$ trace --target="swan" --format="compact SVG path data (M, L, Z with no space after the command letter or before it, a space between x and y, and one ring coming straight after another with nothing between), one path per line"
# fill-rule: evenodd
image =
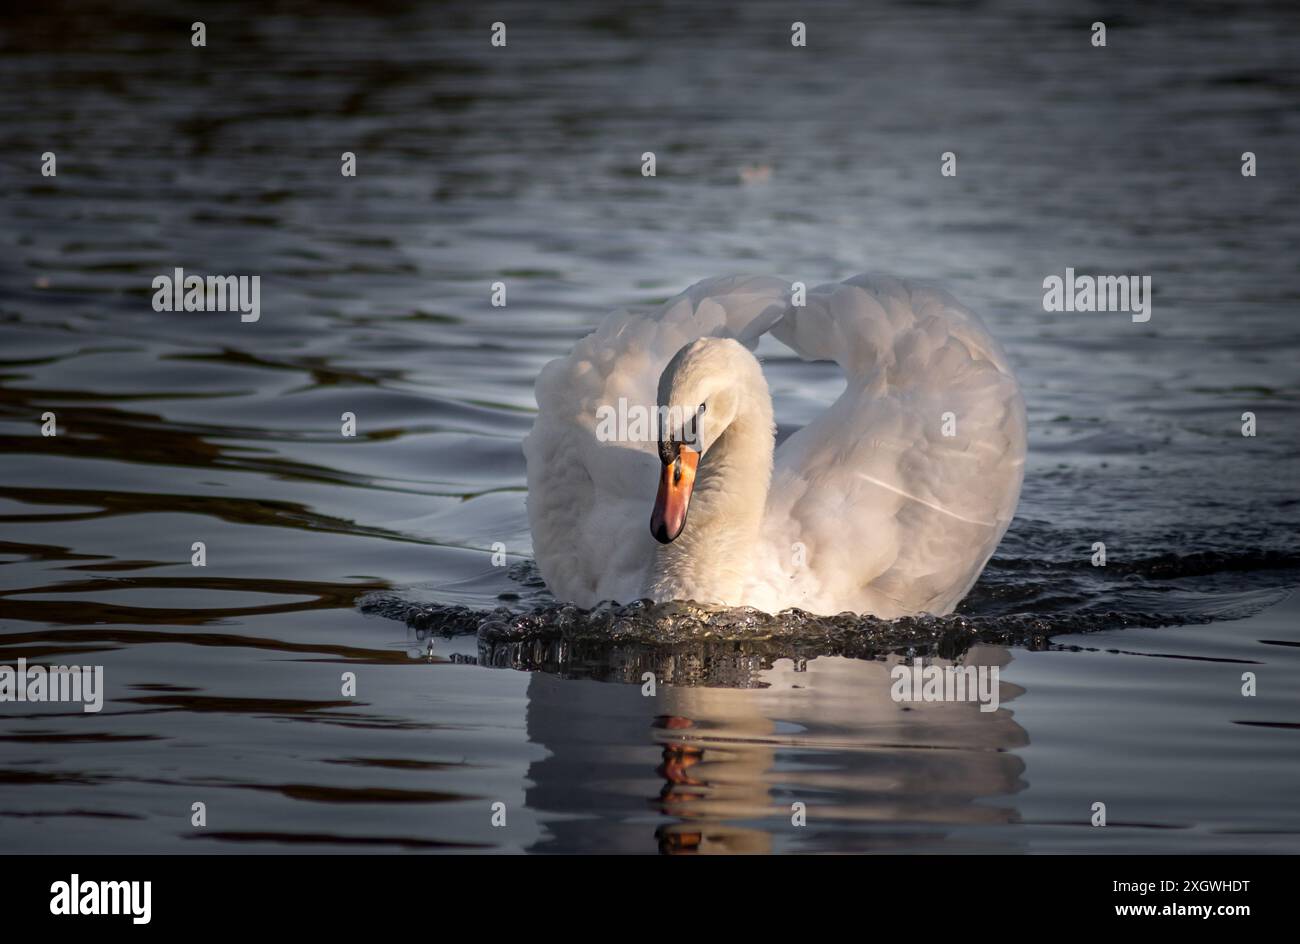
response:
M538 570L555 597L587 608L604 601L688 601L776 613L792 607L823 616L847 612L889 619L920 613L948 614L969 591L1003 536L1017 507L1026 453L1026 415L1020 388L1003 352L976 315L941 289L886 276L862 275L807 290L797 299L790 282L768 276L727 276L703 280L649 313L615 310L567 355L545 364L536 381L537 417L523 444L527 468L527 511ZM845 390L821 414L777 445L772 397L754 348L767 333L805 360L836 361L846 377ZM654 416L653 422L618 426L625 435L610 437L610 410Z

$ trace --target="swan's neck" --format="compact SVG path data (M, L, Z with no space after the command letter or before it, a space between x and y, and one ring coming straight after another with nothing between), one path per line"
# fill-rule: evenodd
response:
M646 596L657 601L683 600L739 606L760 536L771 477L774 446L773 410L766 383L757 389L751 387L741 399L736 417L702 458L684 529L673 542L657 547L648 580Z

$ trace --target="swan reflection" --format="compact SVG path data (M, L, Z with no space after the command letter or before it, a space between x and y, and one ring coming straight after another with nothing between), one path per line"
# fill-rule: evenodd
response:
M675 657L693 663L689 670L676 665L678 679L694 674L697 684L662 684L648 697L645 685L592 681L592 667L550 662L550 672L533 672L528 687L527 735L549 753L529 766L527 804L541 815L547 829L533 851L719 852L918 851L967 847L973 851L1012 851L1004 840L992 845L977 827L1017 820L1014 796L1023 786L1023 761L1013 751L1029 742L1009 705L1021 690L1002 681L997 712L981 712L976 702L895 702L890 669L905 660L898 656L870 659L825 656L808 659L749 657L734 643L725 651ZM963 665L1006 667L1014 654L1001 646L976 645L958 658ZM587 680L560 679L555 673L588 676ZM795 825L802 808L806 824ZM952 660L926 659L942 666Z

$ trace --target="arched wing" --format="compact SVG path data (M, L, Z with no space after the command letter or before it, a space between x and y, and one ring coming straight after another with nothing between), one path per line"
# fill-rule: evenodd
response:
M948 613L967 592L998 545L1016 510L1026 450L1026 418L1021 392L1002 351L974 314L942 290L893 279L862 276L811 290L805 307L790 307L771 333L805 359L836 361L847 376L846 390L822 415L782 443L777 452L765 526L766 535L747 602L769 611L795 606L821 613L851 610L888 618L914 612Z

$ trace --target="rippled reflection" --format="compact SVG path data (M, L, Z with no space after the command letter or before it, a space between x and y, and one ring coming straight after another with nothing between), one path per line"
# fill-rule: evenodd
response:
M643 697L641 686L589 683L576 686L536 673L529 682L527 728L530 740L546 748L548 756L528 766L528 805L548 815L548 836L535 851L569 851L584 848L675 853L934 849L957 827L1016 821L1015 794L1022 786L1023 760L1012 752L1029 741L1009 708L983 714L974 703L897 703L890 698L890 662L824 656L799 665L787 659L755 672L750 689L662 686L654 697ZM963 664L1004 667L1013 655L1000 647L977 646L965 655ZM637 793L646 809L642 824L627 813L626 792ZM792 803L806 804L807 826L792 826ZM845 831L849 824L888 826L878 832ZM1003 682L1000 699L1006 704L1020 692ZM972 848L990 845L967 839Z

